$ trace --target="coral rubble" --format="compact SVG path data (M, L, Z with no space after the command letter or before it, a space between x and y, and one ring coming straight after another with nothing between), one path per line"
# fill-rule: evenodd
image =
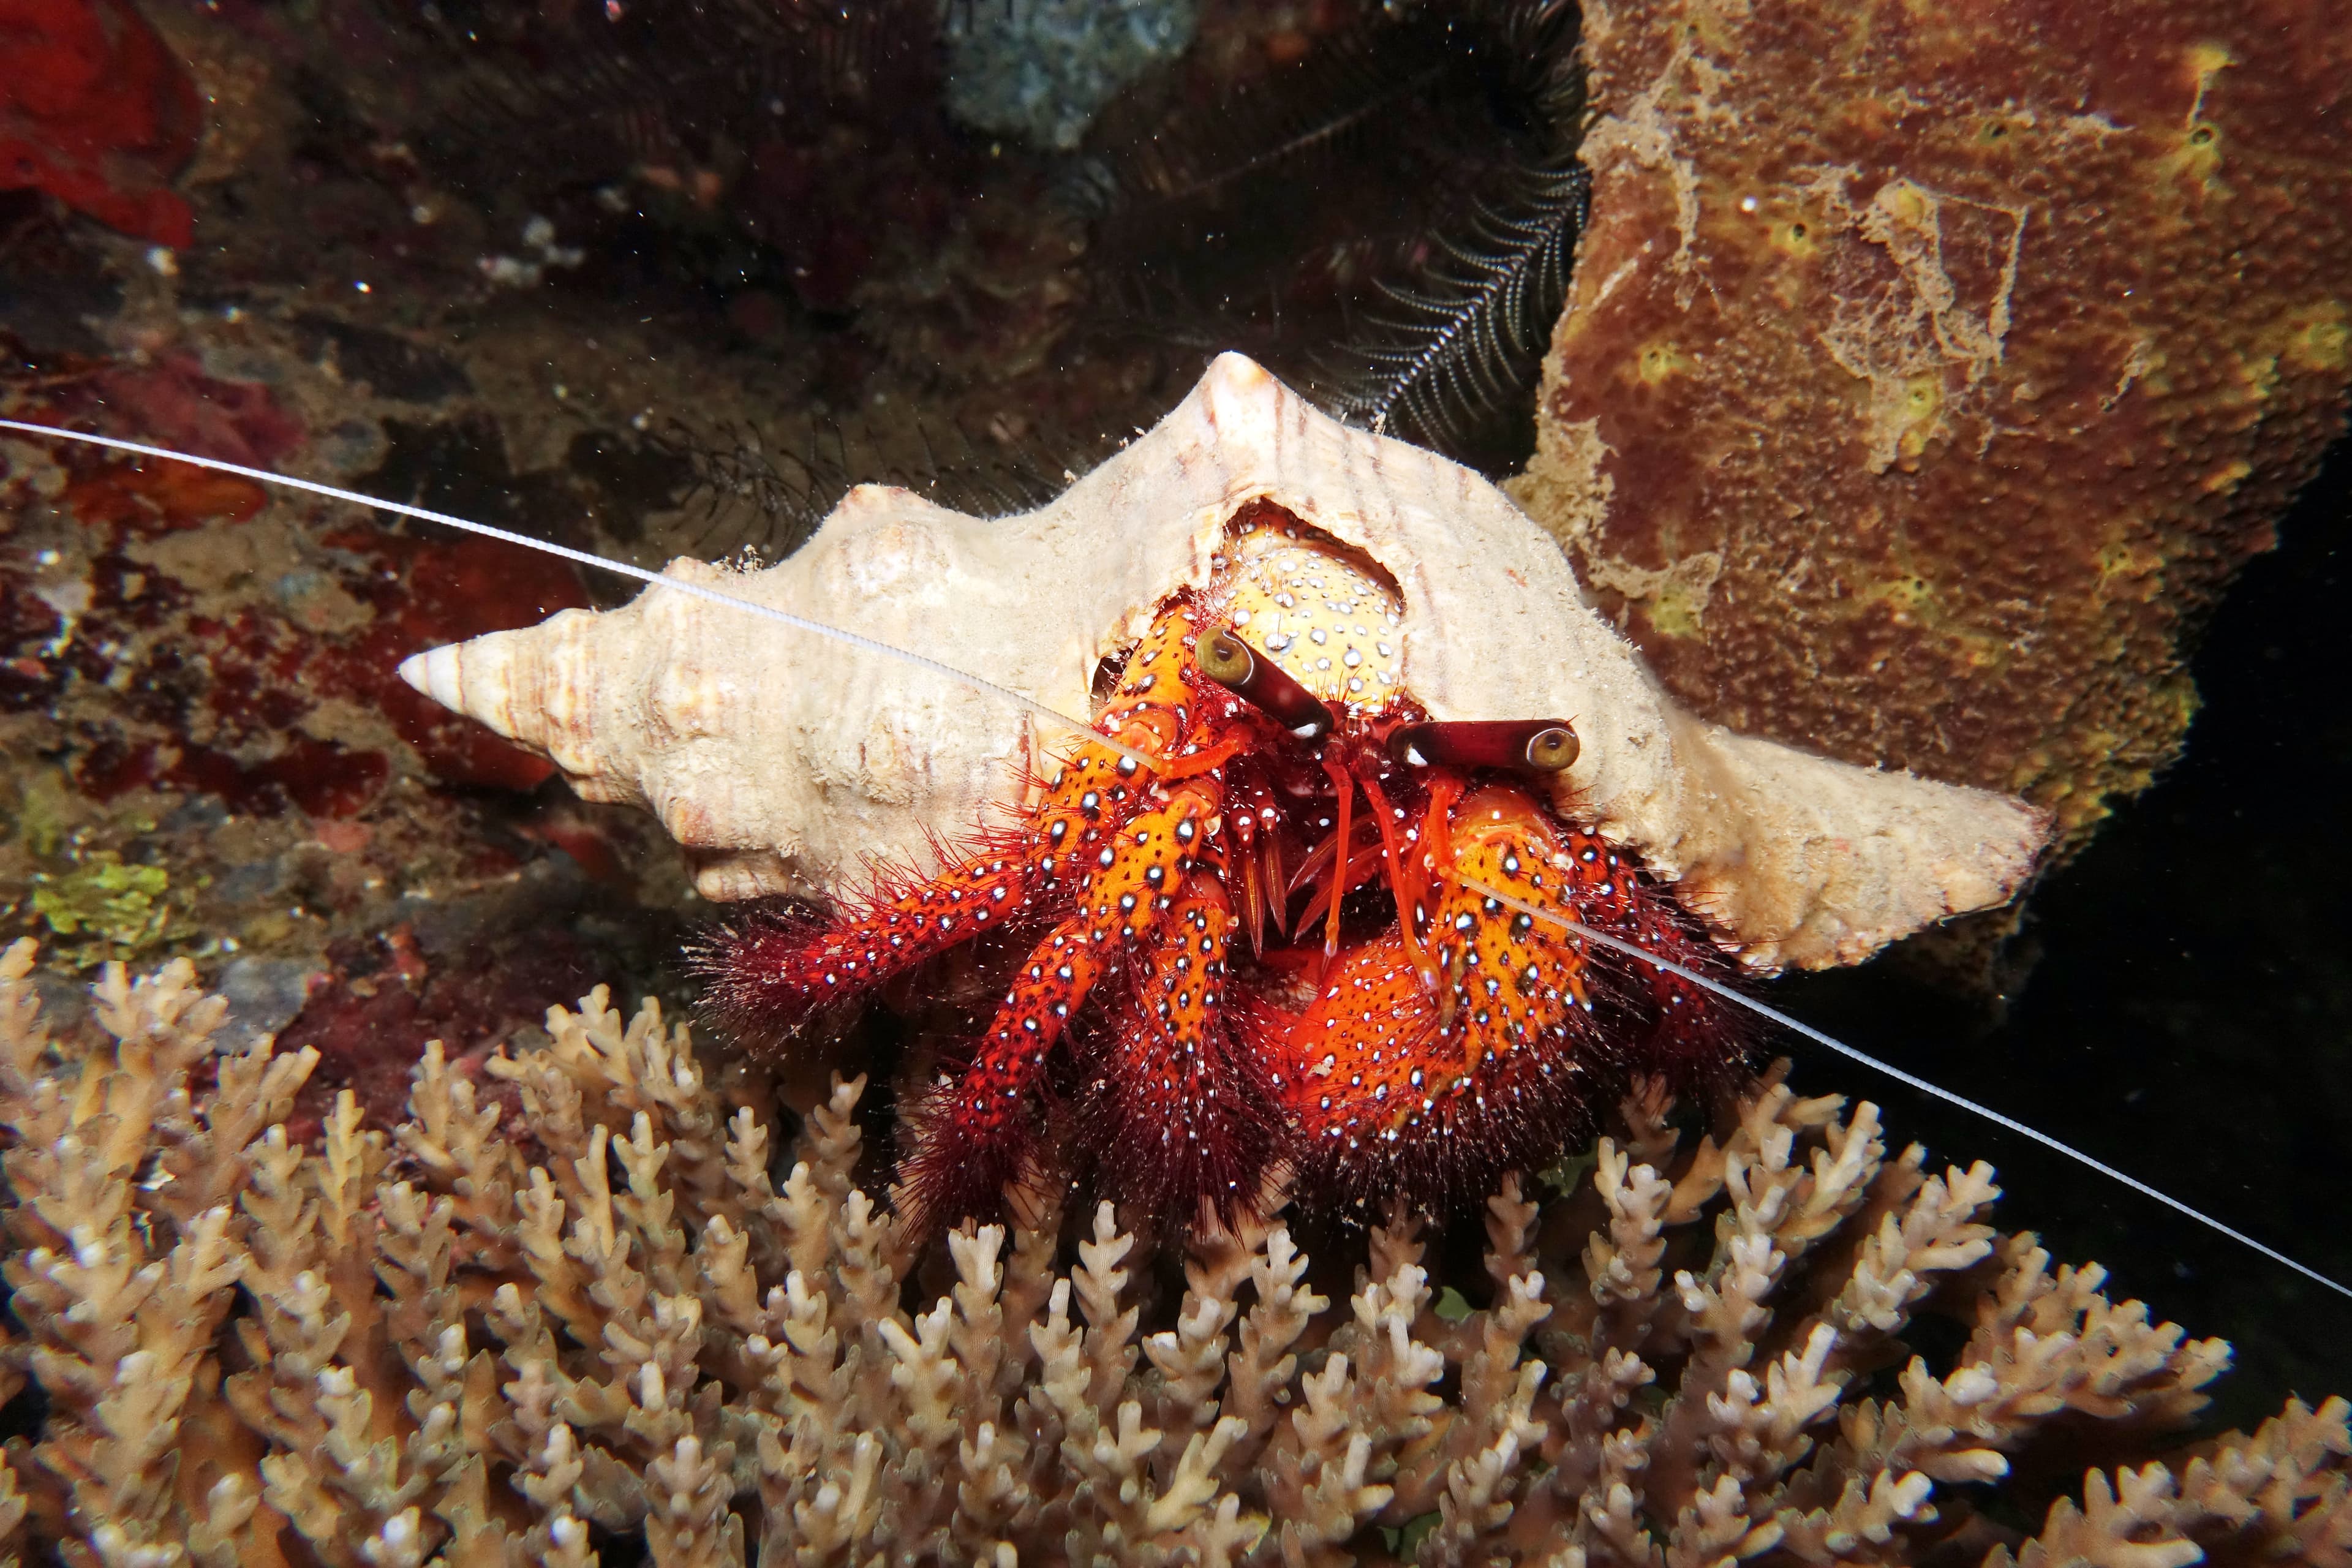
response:
M451 783L530 788L549 775L547 765L450 722L392 676L402 652L457 627L478 629L587 601L570 568L499 542L404 538L377 528L321 528L249 481L177 465L133 465L9 442L0 458L0 618L11 658L0 679L0 712L40 716L53 730L47 751L66 757L79 792L101 800L146 787L212 793L238 814L268 814L292 806L320 819L360 816L416 761ZM188 356L149 366L74 366L10 402L13 413L66 421L100 408L130 412L137 426L168 444L247 464L275 462L305 447L310 432L261 384L207 377Z
M1180 1302L1157 1296L1155 1259L1105 1206L1079 1225L1067 1267L1051 1200L1034 1196L1026 1226L960 1230L927 1256L859 1185L858 1083L839 1083L807 1120L779 1184L777 1110L761 1085L709 1069L652 1005L625 1025L599 994L551 1017L551 1044L491 1064L523 1097L513 1126L435 1050L416 1066L406 1121L372 1129L348 1097L308 1145L283 1121L314 1058L260 1040L216 1057L209 1040L224 1012L179 963L134 985L113 968L96 989L96 1026L50 1037L33 999L29 942L0 957L0 1118L7 1131L5 1394L46 1396L0 1467L0 1530L9 1549L84 1563L587 1563L607 1546L665 1564L1034 1562L1696 1563L2079 1561L2132 1565L2352 1560L2352 1444L2340 1399L2166 1455L2228 1352L2103 1295L2100 1269L2055 1268L2031 1238L1991 1229L1989 1167L1930 1173L1917 1147L1887 1158L1874 1110L1757 1085L1694 1144L1638 1093L1581 1179L1547 1205L1508 1182L1488 1205L1482 1306L1445 1285L1409 1222L1373 1227L1352 1286L1313 1264L1277 1220L1195 1241ZM1925 1314L1959 1324L1933 1364L1898 1337Z
M394 672L414 647L588 601L571 569L512 547L398 534L189 467L119 462L10 440L0 444L0 942L36 935L54 963L155 963L178 953L215 963L236 1038L262 1029L323 1052L298 1122L313 1122L345 1085L390 1111L425 1039L440 1037L457 1058L607 975L643 983L676 948L661 911L684 888L654 825L534 789L552 768L416 696ZM409 453L441 478L468 471L465 458L393 415L380 441L333 416L373 405L362 375L394 384L398 403L430 392L426 377L399 378L404 340L317 321L268 322L269 349L253 355L174 352L102 362L68 354L0 376L0 406L42 420L111 417L188 449L252 462L301 461L413 497ZM306 335L325 352L328 325L340 329L340 379L300 361ZM494 440L501 479L581 495L552 473L513 475ZM226 379L205 371L266 363L262 377Z
M1594 209L1547 367L1537 458L1519 490L1677 695L1718 721L1832 752L2028 795L2074 837L2175 754L2195 703L2181 646L2340 429L2352 368L2352 18L2341 4L2249 8L2206 0L2136 6L1874 7L1685 1L1650 8L1587 7Z

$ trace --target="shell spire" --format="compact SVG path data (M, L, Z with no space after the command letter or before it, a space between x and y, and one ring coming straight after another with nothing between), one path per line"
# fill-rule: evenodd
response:
M411 687L446 707L472 718L505 738L553 755L575 739L585 743L593 738L557 721L556 693L564 684L590 679L593 665L551 659L549 653L563 646L557 638L557 617L528 635L495 632L464 643L438 647L405 659L398 668L399 676ZM567 761L560 765L576 780L592 776L598 771L582 756L578 765Z

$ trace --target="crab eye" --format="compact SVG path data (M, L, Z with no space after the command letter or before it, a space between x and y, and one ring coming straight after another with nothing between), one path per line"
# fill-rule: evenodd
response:
M1244 690L1255 676L1256 661L1253 650L1239 637L1223 628L1213 628L1198 637L1195 648L1196 662L1202 672L1216 682L1236 691Z
M1265 659L1234 632L1221 626L1202 633L1194 647L1196 666L1202 673L1267 713L1304 742L1314 743L1327 736L1336 724L1333 714L1322 701L1278 667Z
M1559 772L1571 766L1580 754L1580 743L1572 728L1565 724L1549 724L1528 737L1523 751L1524 765L1535 772Z
M1408 766L1486 767L1529 773L1559 773L1575 763L1581 747L1571 725L1561 721L1540 720L1431 722L1401 726L1390 735L1386 747L1392 762Z

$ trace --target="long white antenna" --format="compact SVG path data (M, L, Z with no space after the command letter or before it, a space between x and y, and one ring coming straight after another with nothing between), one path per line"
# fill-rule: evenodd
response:
M1155 767L1157 760L1024 693L909 650L733 595L608 558L467 519L222 459L46 425L0 418L0 429L72 441L205 468L456 529L719 604L917 668L997 696L1144 767ZM1444 875L1501 904L1648 963L1849 1058L2033 1142L2173 1210L2336 1293L2352 1299L2352 1289L2139 1180L2037 1129L1880 1060L1717 980L1605 932L1449 869Z
M1444 872L1462 886L1527 915L1548 921L1585 939L1626 954L1770 1020L1833 1052L1885 1074L1900 1082L2024 1137L2182 1215L2338 1294L2352 1298L2351 1288L2078 1149L2005 1114L1890 1065L1775 1008L1688 967L1650 952L1630 942L1522 900L1470 877L1450 870Z
M291 477L245 465L121 439L0 417L0 429L58 438L191 465L433 523L499 541L725 605L932 672L949 679L995 695L1146 768L1158 765L1154 757L1100 732L1097 728L1016 690L922 655L852 632L701 584L514 531L423 508L373 497L318 481Z

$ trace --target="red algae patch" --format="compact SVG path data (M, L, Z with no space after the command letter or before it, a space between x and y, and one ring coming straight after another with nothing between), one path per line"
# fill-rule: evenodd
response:
M130 0L4 0L0 9L0 189L36 188L116 230L173 247L185 247L193 239L193 213L168 183L194 156L203 128L203 109L194 84Z

